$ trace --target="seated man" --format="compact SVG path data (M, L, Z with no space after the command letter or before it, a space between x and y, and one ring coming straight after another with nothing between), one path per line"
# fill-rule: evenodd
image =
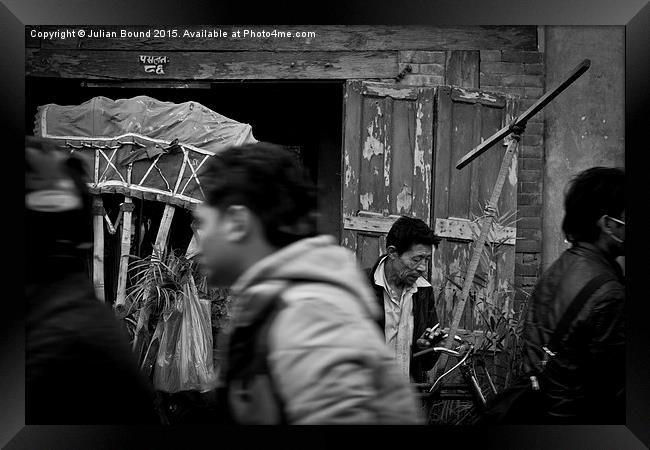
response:
M416 382L426 382L426 372L432 368L437 357L434 351L413 360L412 355L418 338L422 336L426 329L438 324L433 289L425 278L433 253L433 249L440 241L426 223L419 219L403 216L394 223L386 238L386 252L367 273L375 294L377 304L382 312L378 323L385 336L385 341L392 350L404 379Z
M220 402L223 421L244 424L406 424L420 423L414 394L399 374L375 324L379 310L352 253L336 244L331 236L315 236L315 195L295 157L285 149L271 144L257 143L228 149L211 158L200 179L207 199L196 211L200 232L201 259L211 285L232 288L233 310L229 333L221 349L224 354L220 371Z

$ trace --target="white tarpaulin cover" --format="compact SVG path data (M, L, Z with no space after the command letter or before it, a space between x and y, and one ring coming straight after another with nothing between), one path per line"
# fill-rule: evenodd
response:
M40 106L36 116L35 135L59 140L63 148L77 152L86 163L92 178L91 189L95 192L108 193L120 193L141 198L160 200L186 207L204 200L197 172L208 157L229 146L256 142L250 125L237 122L215 112L196 102L191 101L178 104L160 101L146 96L115 100L99 96L80 105L66 106L51 104Z

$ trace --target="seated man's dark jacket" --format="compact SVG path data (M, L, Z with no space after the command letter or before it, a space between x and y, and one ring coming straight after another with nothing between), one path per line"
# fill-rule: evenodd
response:
M578 243L561 255L541 277L530 300L525 329L525 348L524 361L528 369L537 366L545 353L541 347L547 344L568 306L588 281L601 274L609 274L613 279L605 283L592 294L569 328L560 348L552 349L557 355L544 372L544 389L549 421L571 423L624 423L625 346L624 311L625 288L622 271L616 261L610 259L593 244Z
M423 334L426 328L431 327L439 322L435 307L435 298L433 289L430 285L429 287L419 287L413 296L413 316L414 320L413 337L411 348L411 354L420 350L416 344L417 339ZM427 382L426 372L431 370L437 359L437 353L431 352L413 359L411 359L410 372L412 379L416 382ZM384 287L375 284L374 278L375 272L384 255L377 260L373 268L365 270L376 297L378 305L381 311L380 319L377 322L381 330L382 334L385 334L385 317L384 294Z

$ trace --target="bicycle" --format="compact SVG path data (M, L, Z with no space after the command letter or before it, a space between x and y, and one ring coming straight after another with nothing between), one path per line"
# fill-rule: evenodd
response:
M455 358L457 362L431 383L415 383L415 387L427 411L427 423L431 423L431 410L435 402L442 400L451 400L472 401L472 406L463 414L452 423L456 425L475 423L480 417L487 403L488 398L498 393L491 376L486 367L485 362L476 352L476 346L456 335L454 339L459 345L451 349L434 345L448 338L448 334L439 328L439 324L434 327L426 330L423 336L417 340L417 344L422 350L414 354L414 358L433 352L440 354L445 353ZM443 384L442 381L457 369L458 369L465 384ZM475 366L481 367L488 382L489 387L485 389L481 387Z

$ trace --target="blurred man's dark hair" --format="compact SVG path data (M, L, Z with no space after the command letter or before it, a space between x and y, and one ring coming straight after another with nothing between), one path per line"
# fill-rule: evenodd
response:
M210 159L202 173L202 179L207 204L222 210L232 205L244 205L260 218L266 237L270 244L276 247L283 247L296 241L316 234L316 200L315 189L304 170L293 153L278 145L260 142L227 149Z
M623 170L617 168L595 167L581 172L573 178L568 187L565 198L565 215L562 226L567 240L572 243L579 242L593 243L599 238L600 229L597 223L600 217L606 215L619 219L625 208L624 188L625 184L625 175Z
M418 244L437 247L441 239L436 237L433 232L425 222L420 219L406 216L402 216L394 223L386 237L386 247L394 246L398 254L400 255L407 251L414 245Z

